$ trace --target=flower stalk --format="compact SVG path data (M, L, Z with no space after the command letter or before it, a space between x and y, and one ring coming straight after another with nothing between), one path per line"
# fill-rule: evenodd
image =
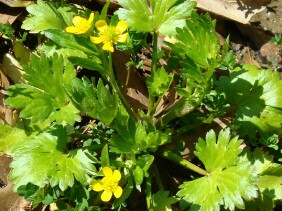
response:
M153 35L153 44L152 61L152 66L151 71L154 72L157 70L158 50L158 32L155 31ZM155 96L152 96L150 93L149 98L149 102L148 111L147 115L149 120L154 121L152 120L154 112L154 108L156 108L155 103Z
M109 52L108 60L109 62L107 65L108 69L107 67L106 74L107 80L110 84L113 89L114 93L117 94L121 102L130 116L132 117L135 122L137 122L141 117L134 112L129 104L122 93L116 81L116 80L113 69L112 57L112 53ZM107 63L107 60L104 55L102 60L103 63ZM102 52L103 56L104 54L104 52Z

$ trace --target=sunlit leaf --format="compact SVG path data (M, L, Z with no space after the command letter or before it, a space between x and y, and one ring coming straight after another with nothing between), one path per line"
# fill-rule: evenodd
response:
M15 146L19 143L24 141L24 139L28 137L27 132L22 129L17 128L9 125L1 125L0 123L0 135L1 133L0 140L0 153L3 152L8 155L13 155L13 153Z
M153 96L157 96L161 97L162 96L167 92L169 88L173 78L173 74L170 74L166 73L165 69L162 67L156 71L152 71L152 74L148 77L146 81L149 93Z
M67 26L66 25L61 15L51 3L45 2L42 0L38 0L36 4L32 4L28 6L26 8L30 15L23 22L22 28L26 30L30 30L31 33L37 33L41 31L43 31L47 29L63 29Z
M152 0L148 1L142 0L118 0L119 4L123 7L116 11L116 13L120 19L124 19L131 29L140 32L147 32L158 31L162 34L173 35L175 32L176 27L181 28L185 25L185 19L190 16L192 9L195 7L196 3L192 1L186 1L179 3L178 0Z
M68 62L65 67L64 64L63 57L55 55L47 59L44 54L39 58L33 55L30 60L31 65L23 67L26 73L24 77L28 84L19 84L11 86L6 92L9 97L4 102L14 108L21 110L20 115L23 118L30 118L34 122L42 122L49 119L49 122L56 121L59 123L63 122L72 124L76 121L80 121L80 117L77 115L78 111L71 103L65 91L64 86L71 83L73 78L75 78L76 74L72 64Z
M182 189L177 193L178 196L183 197L184 200L192 204L191 210L197 208L204 211L209 210L220 210L220 205L223 205L227 209L234 210L236 205L237 208L244 209L245 205L244 200L249 200L257 197L257 189L255 182L257 177L251 163L247 161L243 162L239 162L239 158L238 156L241 152L239 146L242 142L235 137L231 139L229 130L222 130L217 137L214 131L211 131L207 133L205 141L200 139L196 146L196 150L195 154L203 163L208 173L208 175L191 181L185 182L178 188Z
M61 127L57 127L57 128L46 131L36 136L26 140L20 143L15 147L13 160L11 164L12 172L11 170L10 177L14 184L15 191L19 186L31 183L40 187L50 184L53 187L58 185L62 191L69 187L73 187L75 179L84 185L90 177L88 176L95 172L94 161L89 158L90 156L85 149L77 149L67 152L66 144L67 138L65 129Z
M167 43L172 50L174 54L178 54L178 55L183 57L187 57L202 68L207 69L216 67L217 63L216 60L220 52L220 44L215 32L215 21L212 21L208 14L204 15L199 15L195 12L193 12L190 19L186 20L186 27L176 29L176 36L175 34L176 43L171 44Z

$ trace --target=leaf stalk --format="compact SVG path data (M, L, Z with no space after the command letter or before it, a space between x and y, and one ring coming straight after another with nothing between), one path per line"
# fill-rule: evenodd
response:
M208 175L208 172L205 170L186 160L174 153L170 151L165 150L161 150L160 152L162 156L180 165L197 173L205 176Z

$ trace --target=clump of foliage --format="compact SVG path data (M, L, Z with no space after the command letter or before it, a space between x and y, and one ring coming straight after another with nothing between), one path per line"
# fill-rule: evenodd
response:
M173 206L184 210L272 210L277 202L282 200L282 179L281 151L279 140L281 134L282 114L282 83L277 72L242 64L235 64L232 52L228 52L228 40L221 46L215 32L215 21L210 18L208 14L196 14L195 9L196 3L192 1L162 0L118 0L121 6L110 19L107 15L109 0L101 12L93 12L65 2L39 0L26 8L30 15L22 23L22 28L45 39L31 55L27 64L23 66L25 73L23 83L13 85L5 92L8 96L4 103L20 111L16 126L0 125L0 151L13 157L10 176L14 186L14 191L33 202L33 209L41 203L54 206L59 210L104 210L109 208L120 210L130 205L130 198L139 193L139 197L143 197L148 210L173 210ZM117 51L122 51L132 58L131 66L137 65L136 56L141 48L149 50L152 57L151 71L145 82L148 94L148 108L139 109L132 105L122 91L127 85L117 79L117 73L113 65L113 54ZM180 156L184 149L178 146L187 134L200 129L204 131L207 125L210 129L203 138L199 133L194 154L199 159L187 160ZM181 171L185 171L176 190L165 185L165 171L158 166L162 159L167 159ZM82 68L90 72L95 70L96 78L90 78L77 72ZM224 129L219 130L215 123L223 119L228 119ZM157 40L164 36L168 39L161 46ZM165 109L169 95L175 95L171 98L169 108ZM223 75L218 74L218 70L225 71ZM145 38L152 37L152 42ZM90 122L86 125L82 123L86 121Z

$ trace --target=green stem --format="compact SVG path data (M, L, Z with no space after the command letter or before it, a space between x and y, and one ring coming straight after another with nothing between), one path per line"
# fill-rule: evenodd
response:
M151 112L153 113L151 114L154 114L163 97L162 95L161 97L159 97L157 101L154 105Z
M210 84L207 84L205 88L202 92L200 96L196 97L198 98L197 102L193 102L188 99L184 97L183 97L178 101L174 104L174 105L167 113L163 114L160 118L156 120L155 125L158 127L162 127L172 120L177 117L181 117L188 114L196 109L201 103L207 93L209 92L210 88Z
M150 172L148 177L146 179L146 195L147 209L150 210L151 203L152 193L151 187L152 179L152 173Z
M162 150L160 151L161 155L170 160L182 166L195 172L205 176L208 175L208 172L205 170L184 159L176 154L170 151L164 150Z
M153 45L152 60L152 71L156 71L157 67L158 51L158 32L155 31L153 35Z
M107 60L105 57L105 56L104 52L101 52L102 56L102 62L105 67L106 71L106 78L112 87L115 94L117 94L119 98L129 115L137 122L141 117L134 112L131 107L128 103L124 96L121 92L116 80L113 69L112 59L112 55L110 52L108 58L108 63Z
M157 185L160 191L164 191L164 188L161 178L158 167L156 166L158 165L153 165L152 167L154 174Z
M185 125L177 129L173 132L172 136L180 135L188 132L196 128L198 128L204 124L207 124L203 121L205 120L200 120L202 121L195 122L191 124ZM207 117L206 119L208 119Z
M157 69L158 51L158 32L155 31L153 35L153 46L152 59L152 63L151 74L153 74ZM154 120L152 120L154 112L153 112L155 105L154 107L155 101L155 97L149 94L149 102L148 111L147 115L149 120L152 122Z

